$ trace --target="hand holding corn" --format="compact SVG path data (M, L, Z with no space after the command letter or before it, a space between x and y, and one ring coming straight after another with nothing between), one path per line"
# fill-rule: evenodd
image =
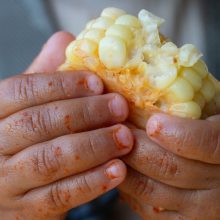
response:
M144 128L146 119L153 114L148 121L146 129L148 135L142 130L134 128L132 130L135 137L135 149L128 155L122 159L128 164L128 171L126 180L119 186L123 199L127 201L132 209L138 213L142 219L161 220L205 220L209 219L218 220L220 215L220 116L207 117L217 114L220 108L220 83L209 73L205 64L201 59L201 53L192 45L188 44L179 48L160 34L158 29L164 21L145 10L140 11L138 18L127 14L122 9L108 8L103 11L100 18L93 20L87 24L86 29L68 47L66 51L66 62L60 68L70 70L85 69L94 71L102 78L108 91L117 91L127 98L130 108L130 120L140 128ZM175 117L156 113L162 112L181 117ZM207 120L191 120L200 118Z
M58 220L65 219L66 212L70 209L81 205L116 187L124 180L126 173L126 168L123 162L118 158L130 152L133 144L132 134L126 126L118 124L126 119L128 114L128 107L124 98L116 94L103 94L103 84L97 76L88 72L76 71L54 73L60 64L64 61L65 48L74 38L70 33L59 32L50 38L39 55L28 69L25 73L0 81L0 175L0 220ZM103 129L103 125L110 126Z
M103 80L108 91L118 92L127 98L131 109L130 117L131 121L140 127L145 128L146 120L153 112L163 112L178 116L196 119L203 118L216 114L220 106L220 83L209 73L205 64L201 59L201 54L192 44L187 44L179 48L160 34L159 29L164 20L156 16L145 10L141 10L137 17L128 14L122 10L114 8L107 8L101 13L101 17L93 20L88 23L85 30L67 47L66 54L66 62L59 68L62 70L80 70L84 69L96 72Z

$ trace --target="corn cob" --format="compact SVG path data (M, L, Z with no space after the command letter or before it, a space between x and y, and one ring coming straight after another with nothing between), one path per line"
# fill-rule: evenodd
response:
M87 24L85 30L66 48L66 61L60 68L60 70L88 70L96 72L103 80L108 91L118 92L127 98L131 110L130 119L138 126L143 128L149 115L155 112L163 112L182 117L197 119L215 114L220 107L220 83L209 73L206 65L201 59L202 55L193 45L187 44L179 48L173 43L160 34L159 29L164 20L156 16L145 10L141 10L138 17L133 16L120 9L114 8L107 8L102 12L100 17L91 21Z

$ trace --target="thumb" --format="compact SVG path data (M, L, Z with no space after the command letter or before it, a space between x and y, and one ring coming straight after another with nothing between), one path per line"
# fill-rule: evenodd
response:
M24 74L30 73L41 72L51 72L56 71L61 64L64 63L65 59L65 50L69 43L75 39L73 35L67 32L57 32L49 38L49 39L43 47L41 51L30 66L24 71Z

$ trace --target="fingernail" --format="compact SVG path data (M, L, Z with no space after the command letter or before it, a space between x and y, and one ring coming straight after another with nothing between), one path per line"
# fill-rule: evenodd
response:
M116 129L113 133L113 137L116 143L119 150L121 150L127 148L131 148L133 145L134 139L133 141L133 136L131 132L128 128L124 126L120 126L120 127Z
M149 120L149 121L147 125L147 131L148 135L152 137L155 136L159 135L161 132L162 128L163 128L161 123L156 119L153 119Z
M101 94L103 90L103 86L101 81L98 77L94 75L90 75L87 79L87 83L90 90L96 94Z
M121 96L117 95L110 101L109 105L110 111L115 117L122 117L126 115L127 109L126 103L124 99Z
M121 176L121 168L119 164L114 162L115 163L112 163L108 166L106 170L106 174L109 179L113 179L117 178Z

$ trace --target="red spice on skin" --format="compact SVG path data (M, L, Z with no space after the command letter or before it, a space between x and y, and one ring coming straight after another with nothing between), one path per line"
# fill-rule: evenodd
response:
M54 84L51 82L49 82L48 85L50 87Z
M106 191L108 187L106 185L102 185L102 190L105 192Z
M163 158L159 159L158 164L159 167L163 167L162 166L166 167L167 171L171 174L175 174L176 173L178 168L176 164L177 163L171 163L169 162L170 158L169 156L164 156Z
M15 220L20 220L20 218L16 216L15 215Z
M62 156L62 151L60 147L56 147L54 151L54 156L58 157Z
M114 175L110 173L106 173L107 177L110 179L115 179L117 177L115 176Z
M161 134L161 131L163 128L162 124L156 121L157 122L153 122L155 123L150 127L152 127L148 133L150 137L151 136L152 137L157 136Z
M77 155L73 158L75 158L75 160L80 160L80 156Z
M160 213L160 212L164 211L164 208L158 207L153 207L153 211L156 213Z
M134 204L132 204L132 209L136 214L138 211L138 207Z
M63 194L65 202L69 202L69 201L71 197L70 193L68 192L63 192Z
M72 128L71 129L72 117L70 115L66 115L64 118L64 124L68 131L70 131L72 134L74 132Z
M82 85L85 89L89 89L87 82L88 81L84 78L80 79L77 83L77 85Z

